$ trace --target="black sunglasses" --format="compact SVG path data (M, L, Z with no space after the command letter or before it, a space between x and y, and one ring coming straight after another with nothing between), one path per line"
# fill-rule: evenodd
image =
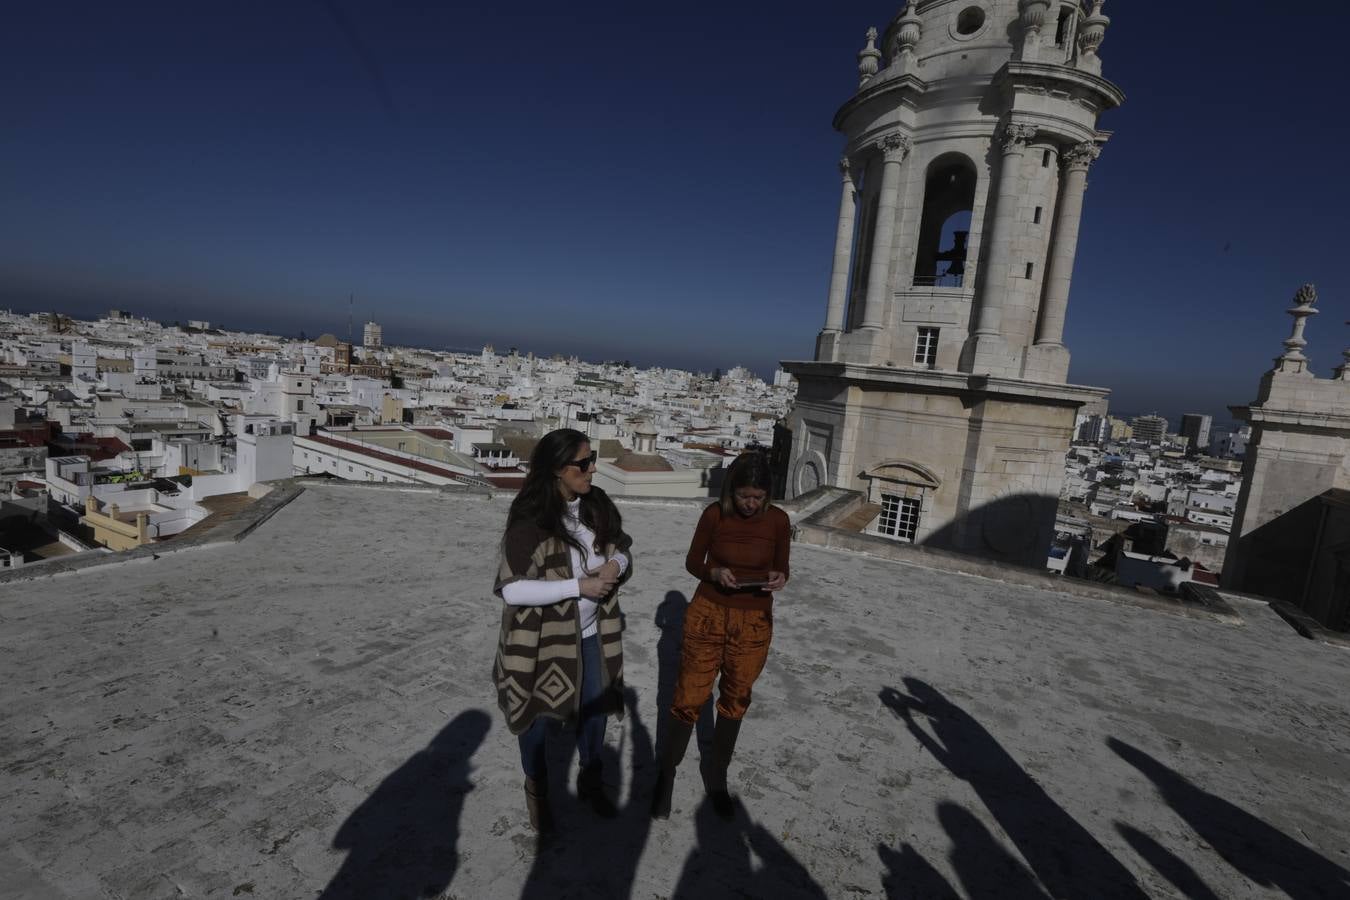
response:
M581 473L584 473L594 466L598 458L598 454L595 450L589 456L581 459L570 460L562 465L563 467L572 466L576 466Z

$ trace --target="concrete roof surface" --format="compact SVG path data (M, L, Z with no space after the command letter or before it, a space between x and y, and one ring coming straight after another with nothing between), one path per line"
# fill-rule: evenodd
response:
M674 467L662 457L657 454L641 454L633 452L627 452L614 459L613 465L626 471L633 472L674 472Z
M0 806L0 861L7 898L435 898L757 897L1350 897L1350 700L1350 653L1299 637L1262 604L1235 602L1247 623L1236 627L796 544L791 584L776 600L774 642L742 731L730 783L744 805L733 823L719 822L703 802L695 747L680 770L671 820L653 823L646 813L662 716L676 672L683 606L695 587L682 563L700 506L620 500L634 544L634 575L624 595L629 716L609 723L607 780L618 796L619 820L602 822L575 802L574 762L564 734L551 743L553 799L562 835L541 848L527 826L517 748L496 707L490 679L500 604L489 594L507 498L334 485L310 487L240 543L0 585Z

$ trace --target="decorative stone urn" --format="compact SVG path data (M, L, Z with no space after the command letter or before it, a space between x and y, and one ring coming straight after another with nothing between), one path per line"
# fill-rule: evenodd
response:
M878 34L877 29L873 27L868 29L866 36L867 43L863 50L858 53L859 66L860 86L865 85L878 71L881 54L875 45Z
M897 33L898 46L901 52L913 51L921 37L921 20L916 10L914 2L910 2L906 9L904 14L899 20L900 27Z
M1020 0L1019 7L1021 15L1020 20L1022 26L1025 30L1038 32L1044 24L1049 5L1049 0Z
M1091 13L1083 22L1079 30L1079 49L1082 54L1096 56L1111 20L1102 11L1105 0L1094 0Z

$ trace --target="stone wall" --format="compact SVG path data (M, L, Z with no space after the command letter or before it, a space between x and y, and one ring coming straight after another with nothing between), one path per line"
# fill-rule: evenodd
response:
M788 479L793 497L823 484L859 492L871 503L880 503L882 494L921 500L921 516L914 542L1033 565L1042 564L1053 536L1055 514L1076 406L1101 394L1097 390L1067 387L1056 396L1048 387L1010 381L991 385L987 380L958 375L916 377L911 373L792 364L800 385L797 403L787 422L795 437Z

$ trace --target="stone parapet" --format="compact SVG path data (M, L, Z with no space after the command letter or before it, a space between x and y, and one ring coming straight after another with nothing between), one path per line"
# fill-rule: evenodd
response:
M53 558L48 561L30 564L20 569L10 569L0 572L0 583L32 580L80 571L96 566L153 561L167 555L201 549L205 547L241 541L302 493L304 488L298 479L286 479L275 483L271 491L236 514L224 518L213 527L193 538L145 544L117 553L100 550Z
M1277 600L1270 603L1271 608L1303 637L1333 646L1350 649L1350 635L1330 630L1299 608L1287 602Z

